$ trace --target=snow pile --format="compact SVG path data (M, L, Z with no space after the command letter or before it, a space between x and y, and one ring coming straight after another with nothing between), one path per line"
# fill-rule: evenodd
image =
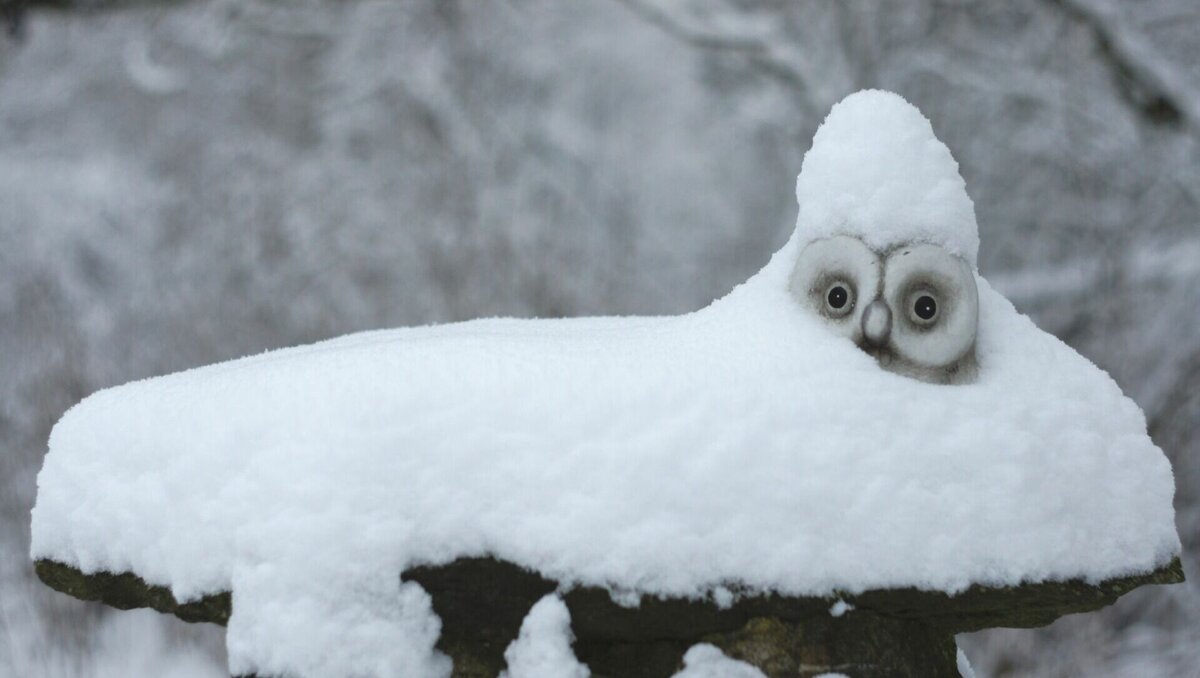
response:
M504 652L509 669L499 678L587 678L591 672L576 659L571 649L573 637L570 627L570 616L567 607L558 596L551 594L536 603L523 621L519 636Z
M804 242L841 234L857 236L876 250L911 242L922 242L939 245L964 258L975 267L979 243L974 207L949 149L935 136L929 121L918 110L896 94L875 89L856 93L837 104L814 136L813 145L806 155L796 185L798 203L797 238Z
M841 103L823 126L801 176L802 210L797 235L752 279L702 311L675 317L520 321L503 319L359 334L97 392L65 415L52 433L33 517L32 556L68 562L86 571L133 571L184 600L227 589L235 593L228 642L232 672L289 675L444 675L449 662L432 651L440 627L423 590L396 577L409 566L491 553L569 585L581 583L632 593L701 597L729 589L819 595L901 585L957 592L973 583L998 584L1078 577L1094 580L1152 570L1180 552L1173 521L1171 468L1147 435L1144 416L1105 373L1021 316L981 278L977 381L940 387L883 371L869 355L830 333L788 293L788 277L802 243L821 227L878 228L881 240L928 239L974 254L962 208L943 208L933 199L962 184L947 153L943 163L923 117L891 95L867 93ZM869 160L859 138L874 138L879 113L915 160L889 164L889 174L837 160L835 149ZM930 191L890 191L887 178L912 171ZM889 230L878 220L891 211L909 231ZM817 184L845 190L818 206ZM846 194L873 201L870 211L854 212ZM836 183L832 170L864 173Z
M709 644L698 644L689 649L684 657L684 668L672 678L765 678L765 674L757 668L745 662L732 659L723 654L719 648Z

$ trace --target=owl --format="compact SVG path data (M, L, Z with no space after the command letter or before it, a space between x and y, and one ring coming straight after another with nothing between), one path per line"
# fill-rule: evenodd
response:
M963 258L933 244L908 244L877 250L851 235L838 235L809 242L799 254L788 283L792 295L835 333L849 339L877 360L884 369L928 382L944 384L969 382L975 374L975 347L979 309L978 293L972 268Z

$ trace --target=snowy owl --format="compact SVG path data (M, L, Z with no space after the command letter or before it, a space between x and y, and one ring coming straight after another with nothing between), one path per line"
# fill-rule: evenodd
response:
M850 339L877 359L883 368L934 383L951 383L969 379L974 367L974 347L978 322L978 293L971 267L961 258L934 244L912 244L879 252L853 236L841 235L810 242L800 254L789 282L792 293L837 333Z

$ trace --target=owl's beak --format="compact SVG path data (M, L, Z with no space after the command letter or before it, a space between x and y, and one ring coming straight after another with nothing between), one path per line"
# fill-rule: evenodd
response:
M892 326L892 317L891 310L882 299L876 299L865 308L861 320L862 333L866 345L873 348L879 348L887 344Z

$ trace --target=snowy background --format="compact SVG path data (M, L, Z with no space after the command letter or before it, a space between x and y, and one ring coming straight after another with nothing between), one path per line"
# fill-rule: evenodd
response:
M957 158L979 214L981 272L1023 311L1107 370L1147 412L1152 436L1175 463L1178 520L1189 584L1131 594L1114 608L1035 631L993 631L960 638L980 675L1194 676L1200 660L1200 281L1200 9L1187 1L1061 0L898 2L881 9L864 3L590 1L586 3L405 0L311 3L232 0L213 2L80 3L11 19L13 3L0 4L8 29L0 38L0 676L222 676L222 630L185 625L149 612L118 613L72 601L37 584L28 561L28 516L49 428L69 405L103 386L358 330L496 315L545 316L679 312L698 308L758 270L795 224L793 183L816 126L837 99L864 86L892 88L919 106Z

